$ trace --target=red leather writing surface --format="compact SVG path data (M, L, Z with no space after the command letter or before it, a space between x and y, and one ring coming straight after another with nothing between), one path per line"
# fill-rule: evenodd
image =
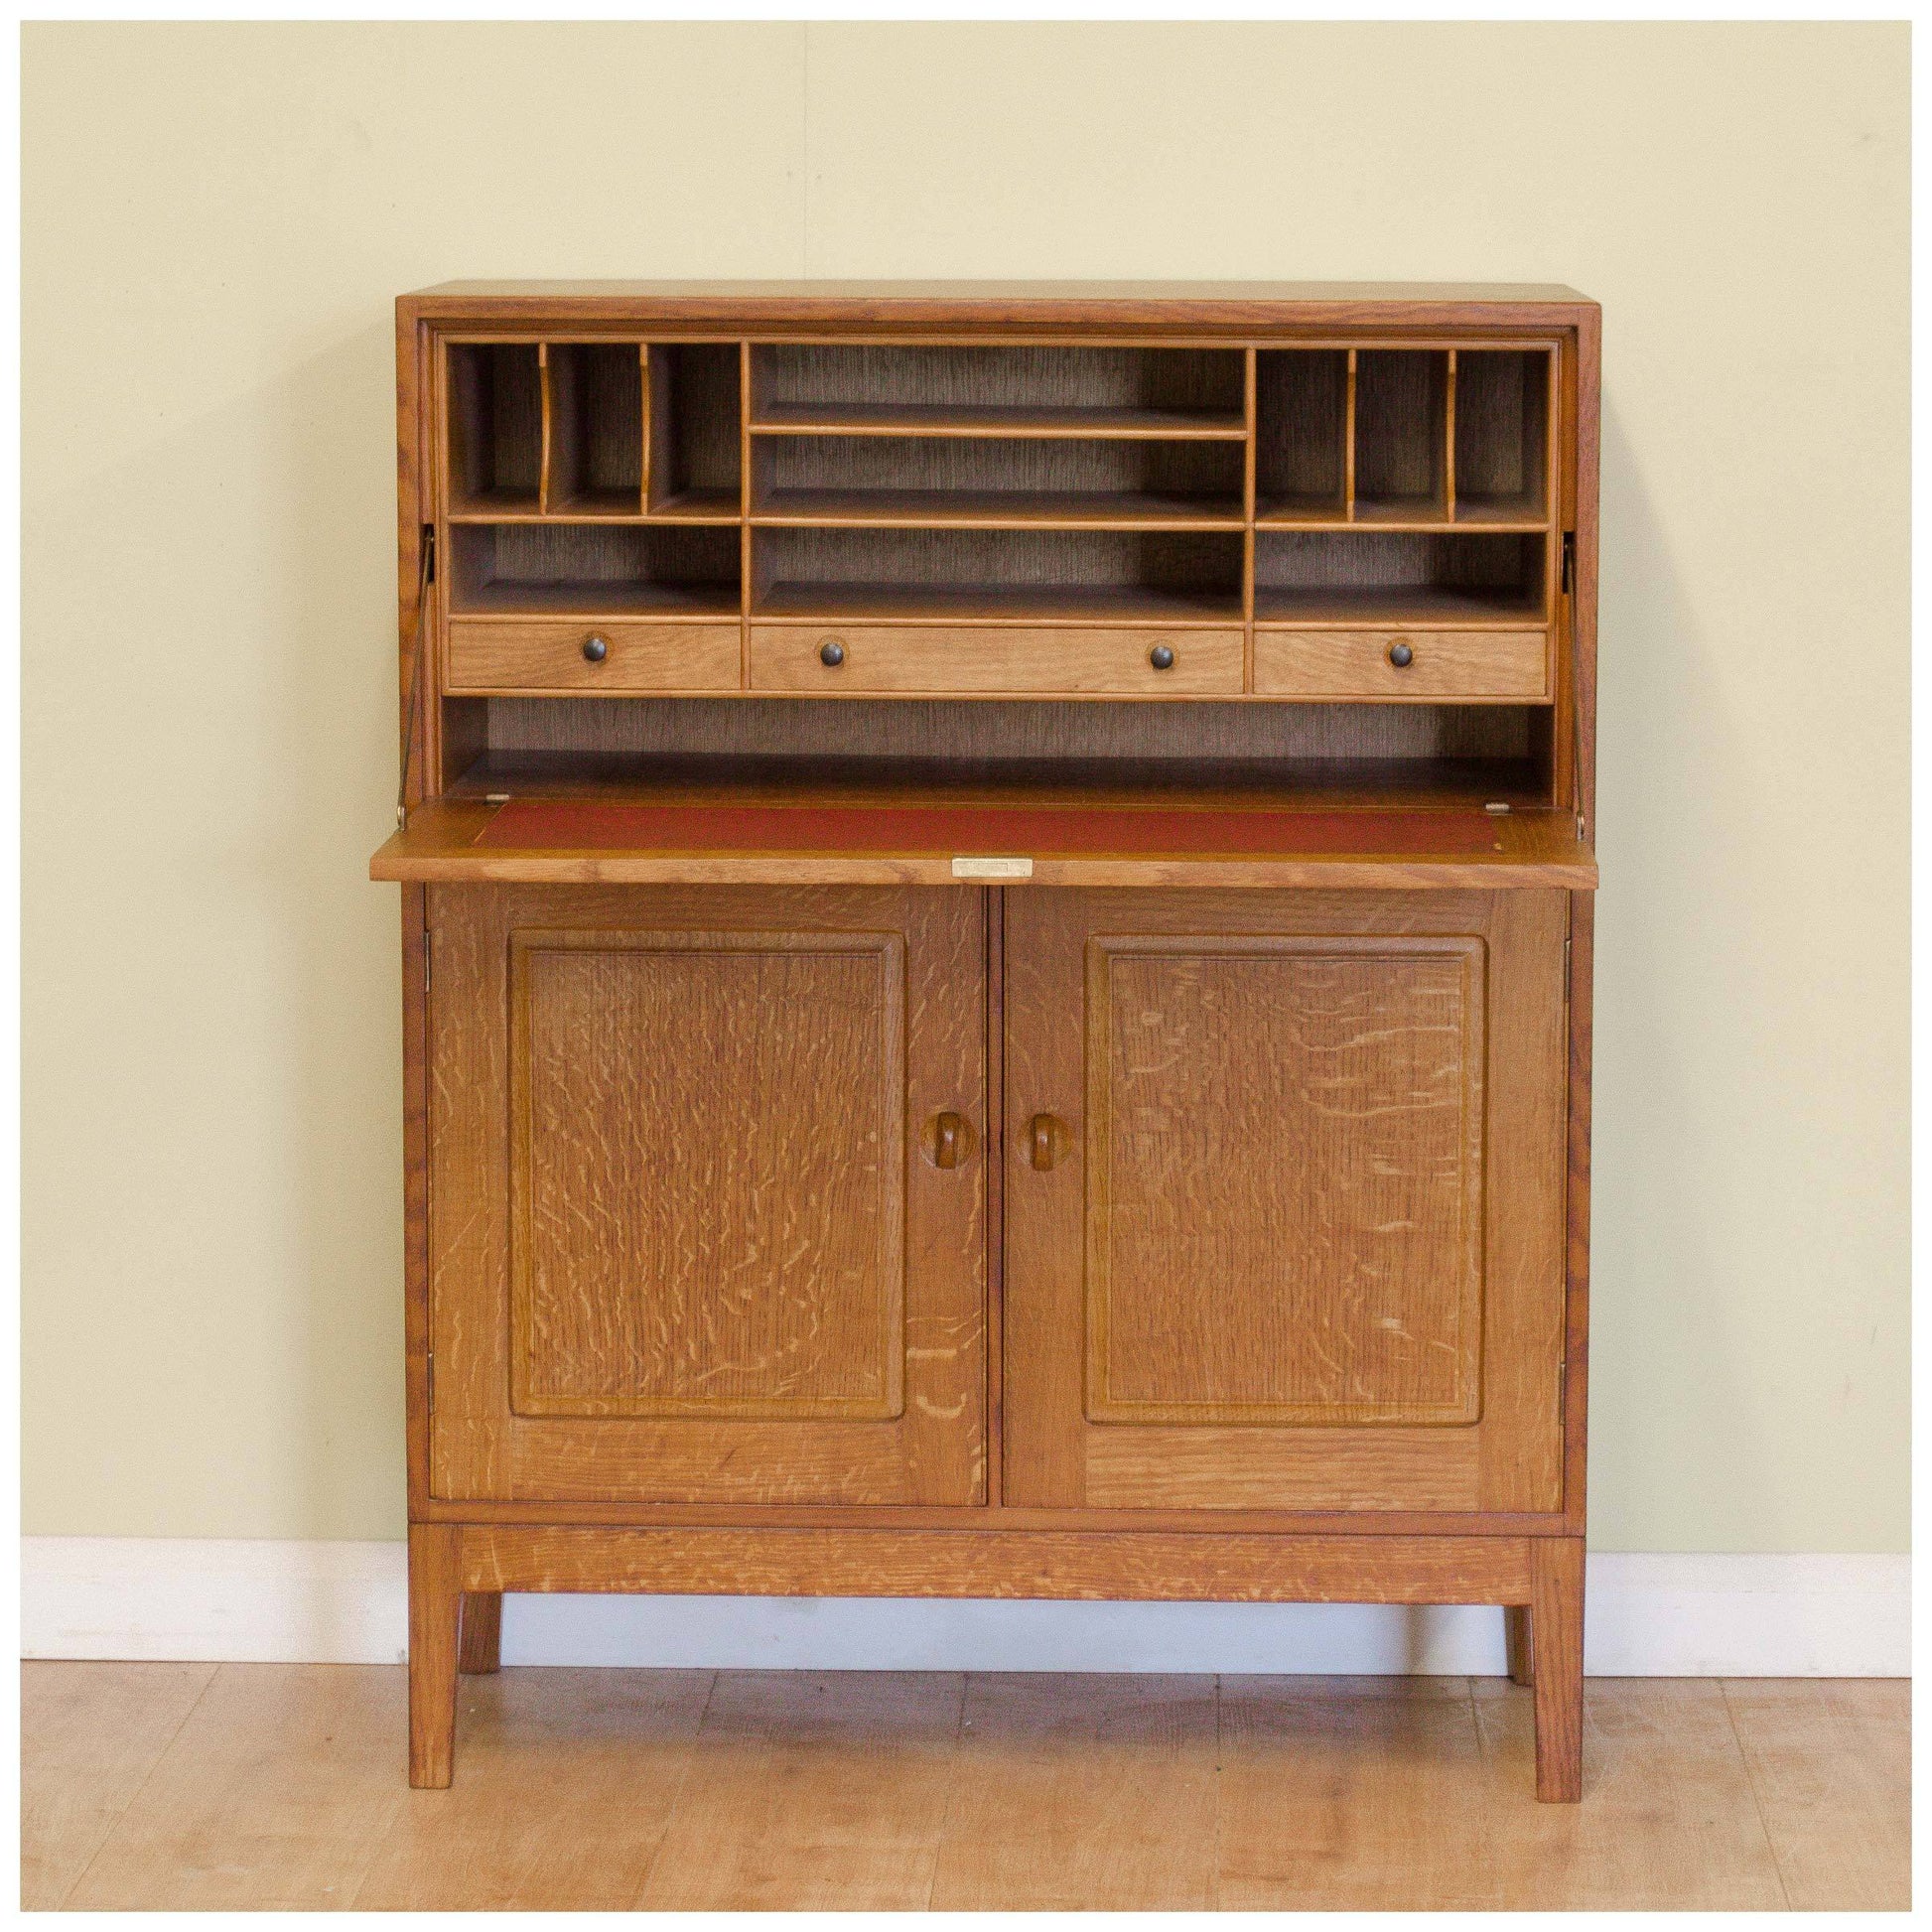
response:
M475 844L494 848L661 852L804 852L1011 856L1456 856L1501 852L1495 821L1482 811L1334 811L1148 806L652 804L513 799L493 814Z

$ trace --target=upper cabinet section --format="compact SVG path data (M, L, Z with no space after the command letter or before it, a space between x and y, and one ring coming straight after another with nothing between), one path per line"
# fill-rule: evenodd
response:
M1033 338L967 325L947 336L794 324L696 339L574 318L567 311L434 338L431 517L441 521L439 609L445 693L717 691L729 661L725 624L738 626L740 691L795 695L1228 697L1315 702L1556 705L1566 677L1564 543L1578 335L1501 322L1435 334L1384 314L1342 332L1298 328L1244 341L1140 332L1124 342L1067 328ZM531 684L514 624L566 621L584 632L543 647L562 658ZM611 620L706 628L700 679L685 634L621 652Z

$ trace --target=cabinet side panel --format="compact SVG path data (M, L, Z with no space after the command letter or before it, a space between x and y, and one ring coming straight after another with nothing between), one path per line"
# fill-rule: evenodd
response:
M1562 1504L1561 1431L1564 1313L1568 1052L1564 942L1568 927L1568 896L1555 891L1526 891L1493 897L1489 1119L1494 1171L1509 1176L1508 1192L1491 1191L1486 1213L1487 1282L1480 1508L1507 1511L1554 1511Z
M1592 1082L1594 893L1570 894L1571 939L1569 998L1569 1165L1567 1198L1568 1285L1564 1424L1565 1438L1564 1506L1574 1528L1581 1534L1586 1519Z
M407 884L401 890L404 1195L404 1308L407 1496L412 1519L429 1497L429 1364L430 1336L428 1269L429 1146L425 964L427 888Z
M505 1330L499 1314L508 1289L500 1204L508 1187L505 1108L504 898L500 893L483 887L429 888L429 1121L430 1143L431 1487L441 1497L500 1498L510 1495L505 1433L494 1423L508 1379Z

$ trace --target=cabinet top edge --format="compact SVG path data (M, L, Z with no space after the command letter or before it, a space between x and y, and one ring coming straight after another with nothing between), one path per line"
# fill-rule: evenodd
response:
M531 314L607 319L636 316L681 321L761 322L931 322L969 324L1197 323L1238 326L1336 321L1446 319L1574 323L1599 305L1568 286L1531 284L1146 281L708 281L458 280L400 295L398 310L423 320Z

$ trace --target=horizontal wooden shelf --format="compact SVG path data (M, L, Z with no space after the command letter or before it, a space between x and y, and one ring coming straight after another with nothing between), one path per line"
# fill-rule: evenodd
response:
M648 519L676 522L735 523L741 521L741 494L736 488L716 488L694 487L681 490L652 504L648 512Z
M1457 495L1454 522L1458 527L1505 528L1529 531L1549 528L1551 521L1540 492L1527 492L1522 494L1489 498Z
M1074 625L1148 622L1172 626L1239 624L1243 617L1239 593L1136 588L1046 586L1020 587L780 583L772 585L754 602L753 619L814 622L890 621L1000 625L1020 622Z
M753 435L788 435L1142 440L1246 440L1247 430L1242 412L1122 408L884 403L876 404L770 404L750 427Z
M491 582L467 590L453 609L454 618L471 616L596 619L607 615L739 618L740 594L735 585L687 585L620 580L547 583Z
M1380 528L1398 527L1445 528L1451 526L1445 498L1424 496L1375 498L1357 494L1354 504L1353 523Z
M447 514L451 521L496 521L536 519L541 513L538 491L502 490L453 493Z
M1338 497L1281 496L1257 499L1255 519L1257 526L1319 529L1339 529L1348 527L1349 522L1346 501Z
M1426 587L1256 587L1255 622L1326 627L1371 626L1535 626L1546 621L1540 602L1535 598L1489 591Z
M1358 505L1352 520L1343 505L1331 502L1299 502L1284 499L1258 500L1255 519L1256 528L1337 531L1372 530L1396 533L1476 530L1499 533L1537 534L1549 530L1551 521L1529 502L1457 504L1454 518L1447 517L1439 506L1432 510L1393 504Z
M586 493L551 503L547 510L540 510L534 498L505 499L486 503L468 502L450 509L448 521L458 524L543 523L681 523L736 524L742 521L739 492L729 489L692 489L643 508L638 491Z
M1242 530L1245 526L1240 500L1232 497L1192 497L1134 492L1087 492L779 489L753 505L752 522L779 526L942 527L1146 530L1167 529Z

